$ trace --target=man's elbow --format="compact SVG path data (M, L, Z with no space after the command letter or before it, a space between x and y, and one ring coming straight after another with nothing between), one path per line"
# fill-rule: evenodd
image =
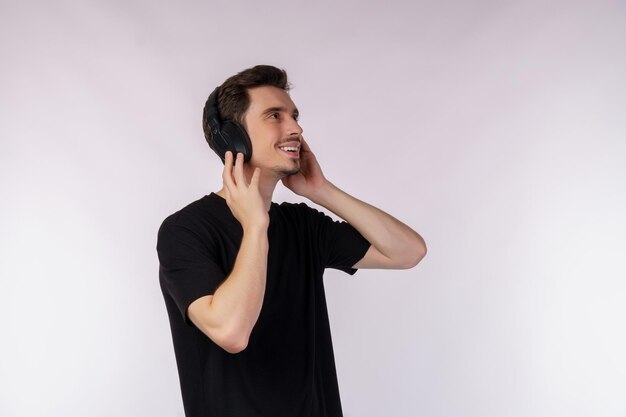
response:
M213 342L229 353L236 354L246 349L251 331L243 323L220 319L211 307L213 296L206 296L193 302L190 306L187 313L190 320L199 330Z
M230 342L220 345L225 351L231 354L236 354L242 352L247 346L247 341L241 341L236 341Z
M419 245L416 245L414 250L410 257L408 257L404 264L404 269L410 269L418 265L421 260L425 257L427 253L427 249L425 244L422 239Z
M214 343L229 353L234 354L240 353L242 351L248 346L249 332L245 332L244 330L228 325L210 325L205 321L199 321L197 320L193 322L199 330Z
M238 331L222 329L220 332L217 332L212 339L214 342L227 352L232 354L236 354L241 352L246 349L249 339L249 335L241 331Z

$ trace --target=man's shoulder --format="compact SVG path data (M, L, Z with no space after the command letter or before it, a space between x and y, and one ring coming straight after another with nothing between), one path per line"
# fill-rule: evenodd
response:
M220 239L219 236L226 235L235 236L240 233L240 227L222 198L216 195L206 195L201 198L188 204L165 218L158 229L157 236L157 247L167 246L173 242L183 242L197 244L208 245Z
M294 202L284 201L280 203L273 202L272 205L276 206L279 210L292 211L302 211L315 213L320 211L310 206L304 202Z
M293 226L306 224L314 228L318 225L326 221L331 219L325 212L320 209L310 206L304 202L283 202L281 203L272 203L274 208L275 218L280 218Z
M219 222L223 221L225 216L231 215L224 201L219 201L220 197L212 194L206 195L186 205L180 209L169 215L163 220L162 225L169 224L173 224L185 227L189 227L193 228L198 226L198 223Z
M315 214L318 211L303 202L292 202L284 201L280 203L272 203L275 212L282 214L280 215L295 216L299 216Z

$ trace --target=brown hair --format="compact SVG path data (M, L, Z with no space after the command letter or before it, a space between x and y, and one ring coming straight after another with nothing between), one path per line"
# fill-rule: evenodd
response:
M287 77L286 71L269 65L258 65L251 68L244 70L229 78L219 87L218 100L218 109L221 121L233 120L242 124L245 129L244 117L250 103L249 95L247 89L259 86L274 86L289 92L290 86ZM202 124L206 140L211 145L212 136L206 115L207 113L208 99L203 114Z

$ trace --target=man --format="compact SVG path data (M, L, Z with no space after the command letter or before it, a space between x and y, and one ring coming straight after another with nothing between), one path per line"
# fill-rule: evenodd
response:
M229 78L207 100L203 121L207 141L224 161L223 187L168 217L159 230L157 247L160 263L160 281L170 320L186 417L293 417L342 416L340 399L322 277L325 268L332 267L353 274L360 268L406 269L415 266L426 254L425 242L415 231L384 212L347 194L327 179L302 133L298 120L298 110L290 98L286 72L275 67L259 65ZM272 196L278 180L294 192L326 208L345 220L340 223L304 204L273 203Z

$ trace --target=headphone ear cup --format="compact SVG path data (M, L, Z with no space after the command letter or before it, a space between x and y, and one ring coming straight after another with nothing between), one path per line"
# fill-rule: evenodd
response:
M222 124L220 133L224 140L227 144L228 148L224 150L224 155L227 150L231 150L234 156L235 158L237 153L243 153L245 163L250 160L252 153L252 147L250 139L244 127L240 123L233 121L227 121Z
M225 154L228 149L229 151L229 144L223 136L220 131L213 131L212 134L212 139L209 143L211 149L219 156L223 163L225 163Z

